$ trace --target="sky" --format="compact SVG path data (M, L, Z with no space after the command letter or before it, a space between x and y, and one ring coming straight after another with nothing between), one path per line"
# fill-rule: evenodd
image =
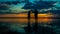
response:
M25 3L19 3L15 5L14 4L8 5L11 7L8 9L13 10L17 10L18 12L25 11L27 11L25 9L21 9L23 6L24 8ZM16 1L18 0L0 0L0 2L5 2L10 1L8 2ZM56 7L60 7L60 2L58 2L54 4ZM34 1L40 1L38 0L28 0L32 3L34 3ZM42 0L45 1L60 1L60 0ZM17 1L21 1L23 0L19 0Z

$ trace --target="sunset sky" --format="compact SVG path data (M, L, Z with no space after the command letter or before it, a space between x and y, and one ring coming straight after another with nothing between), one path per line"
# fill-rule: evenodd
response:
M16 10L17 12L28 11L24 9L21 8L24 7L26 3L21 2L22 1L24 0L18 0L20 2L22 3L19 3L15 5L14 4L8 5L6 5L10 7L9 8L8 10L12 10L12 13L13 12L16 12L14 11L13 10ZM0 0L0 2L8 2L6 1L11 2L18 1L16 0ZM60 2L58 2L54 4L55 6L54 10L56 7L60 7ZM40 1L38 0L29 0L29 2L34 3L34 1ZM60 0L42 0L45 1L60 1ZM5 10L1 12L6 12L6 10ZM49 8L49 10L53 10L51 9ZM46 10L45 8L44 10ZM47 10L48 12L48 9Z

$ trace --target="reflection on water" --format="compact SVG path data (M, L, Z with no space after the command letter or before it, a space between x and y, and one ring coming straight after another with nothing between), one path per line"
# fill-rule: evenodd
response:
M25 13L26 14L1 14L0 17L0 21L5 22L17 22L24 23L28 23L28 19L27 16L29 16ZM55 20L51 18L57 16L49 13L47 14L38 14L38 22L41 23L41 22L48 23L53 21ZM31 16L30 21L31 23L35 22L35 19L33 18L35 18L33 13L31 13L30 16ZM4 18L1 18L2 17Z
M22 16L26 16L23 14L22 16L20 15L20 16L19 15L16 16L17 18L15 19L15 18L12 18L10 19L10 18L4 18L2 19L2 18L0 18L0 26L4 26L4 27L7 26L11 31L17 31L21 33L26 33L26 31L25 31L24 27L27 27L28 20L27 17L23 18ZM53 15L49 15L49 14L40 14L38 15L38 25L40 25L38 26L38 30L40 29L41 31L44 31L44 32L48 30L53 31L54 30L54 32L57 32L58 33L60 32L60 19L54 19L52 18ZM31 27L33 31L35 31L33 30L34 22L35 22L34 15L32 14L30 19L30 23L32 23L31 25L32 25L32 27ZM50 30L49 28L52 28L53 30ZM19 16L18 18L17 16ZM7 16L7 15L4 15ZM1 15L2 16L2 15ZM13 16L13 15L12 15ZM15 15L14 16L15 16ZM9 17L9 16L8 16ZM20 16L21 16L21 17ZM51 32L50 33L51 33Z
M0 22L17 22L24 23L28 23L28 19L0 19ZM43 18L39 18L38 21L40 24L41 22L48 23L54 21L55 19L44 18L43 20ZM30 22L33 23L35 22L35 19L30 19Z
M26 23L28 23L28 19L0 19L0 27L1 25L4 26L8 26L11 31L17 31L21 33L25 33L24 27L28 26L27 25ZM39 26L40 24L39 28L40 26L44 27L42 26L52 28L53 28L55 32L56 31L58 34L60 31L60 27L59 22L60 24L60 19L53 19L43 18L45 19L41 18L39 20L38 18L38 23L40 23ZM35 22L35 19L31 19L30 22L33 23ZM41 23L45 23L45 24L43 24ZM50 23L48 24L46 24L46 23ZM6 24L6 22L7 22L7 23ZM23 24L22 25L22 23L23 23ZM46 29L47 29L48 28L46 28ZM44 31L44 30L43 29L43 31ZM59 32L58 33L58 31L59 31Z

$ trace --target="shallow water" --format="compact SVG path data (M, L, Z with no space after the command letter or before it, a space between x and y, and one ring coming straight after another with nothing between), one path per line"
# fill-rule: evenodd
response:
M27 24L28 23L28 18L27 17L18 17L16 18L16 17L11 17L11 18L9 16L4 18L4 17L3 18L2 17L0 18L0 26L4 26L4 27L7 26L9 30L11 30L11 31L16 31L21 33L26 33L26 31L25 30L24 27L27 27L29 25ZM41 29L39 28L40 26L45 27L47 29L46 27L48 27L53 29L55 33L60 34L60 19L57 18L55 19L55 18L53 18L50 16L49 18L46 14L40 14L41 17L38 17L38 19L37 22L39 26L38 26L39 29L38 30ZM35 19L32 17L32 18L30 18L30 23L32 23L30 24L31 25L31 28L33 28L35 22ZM43 16L45 16L44 18ZM19 15L16 15L19 16ZM32 34L33 32L31 33ZM1 15L2 16L2 15ZM7 16L7 15L6 15ZM24 15L23 15L24 16ZM33 16L33 15L32 15ZM33 29L32 29L33 30ZM44 31L44 30L43 30Z
M24 32L25 33L24 27L27 27L28 19L0 19L1 26L8 26L10 30L15 31L21 32L22 34ZM43 19L38 19L38 20L37 24L38 22L41 26L42 23L42 26L47 27L53 28L55 32L56 30L57 34L60 32L60 19L51 19L45 18ZM32 25L35 21L35 19L31 19L30 22Z

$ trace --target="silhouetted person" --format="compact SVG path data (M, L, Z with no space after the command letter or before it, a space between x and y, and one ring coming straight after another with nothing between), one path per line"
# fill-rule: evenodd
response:
M35 30L35 34L39 34L36 32L38 32L37 28L38 30L38 11L36 10L34 10L35 21L34 30Z
M25 27L25 32L26 30L27 34L31 34L31 30L30 21L30 15L31 11L28 11L28 25L29 26Z
M31 32L30 20L30 12L32 11L28 11L28 33L30 34Z

